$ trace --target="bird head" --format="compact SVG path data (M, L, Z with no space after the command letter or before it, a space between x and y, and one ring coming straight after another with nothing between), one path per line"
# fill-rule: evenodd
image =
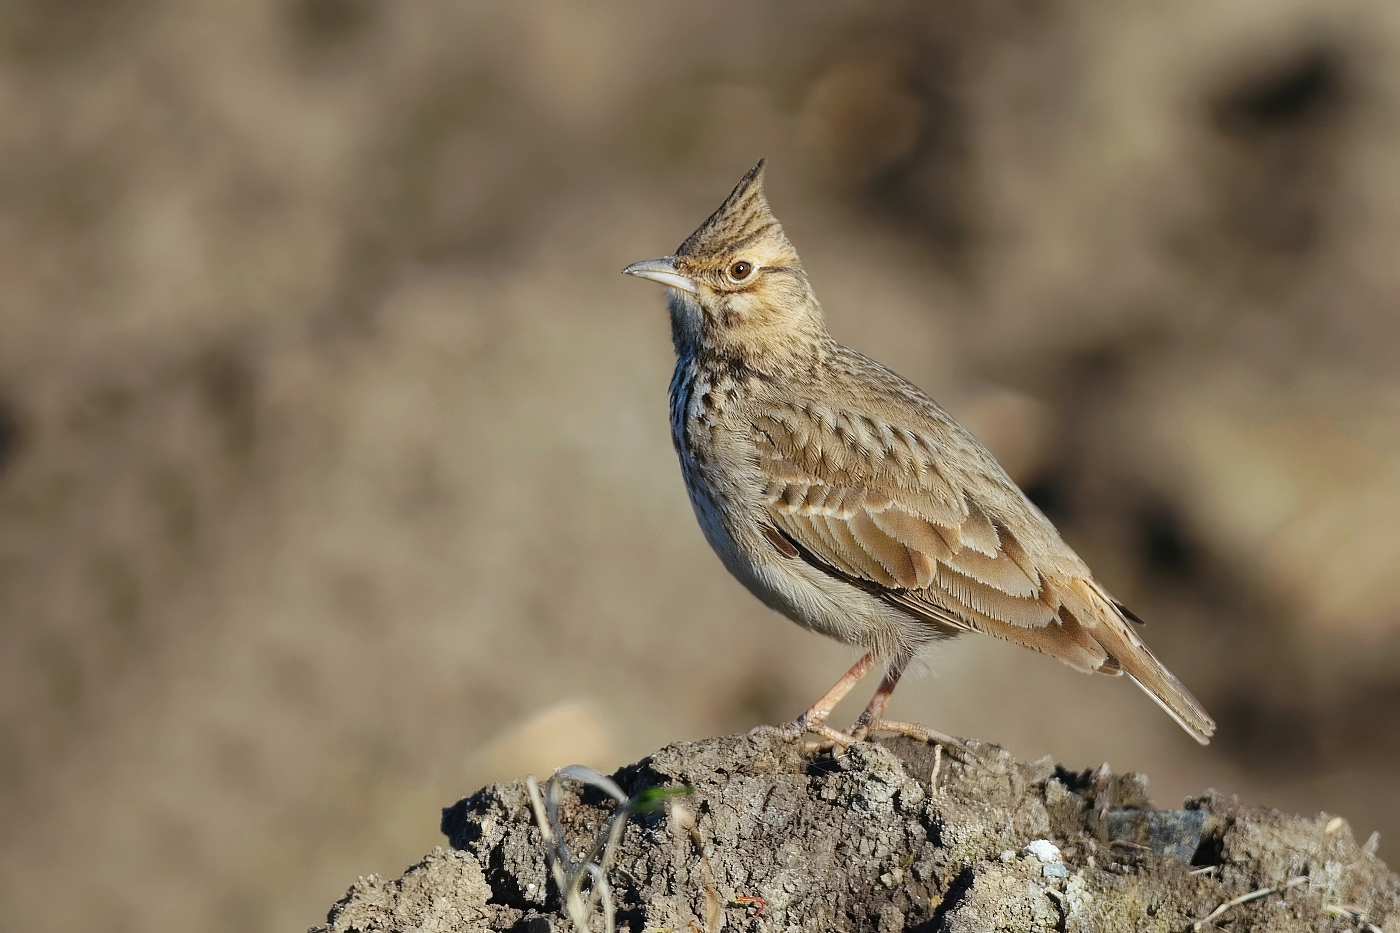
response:
M717 210L669 256L633 263L622 272L667 285L677 350L693 342L713 345L742 344L752 346L793 341L803 335L825 335L821 314L798 256L769 207L763 189L764 161L760 161L746 174Z

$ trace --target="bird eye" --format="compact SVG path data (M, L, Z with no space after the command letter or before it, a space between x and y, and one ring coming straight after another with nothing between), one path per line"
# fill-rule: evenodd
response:
M737 281L747 278L752 272L752 264L746 261L738 261L731 266L729 272L730 277Z

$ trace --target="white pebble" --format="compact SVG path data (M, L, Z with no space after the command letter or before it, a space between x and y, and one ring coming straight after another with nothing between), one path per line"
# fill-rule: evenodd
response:
M1033 856L1045 863L1051 863L1060 861L1061 855L1060 850L1048 840L1040 839L1030 843L1022 850L1025 855Z

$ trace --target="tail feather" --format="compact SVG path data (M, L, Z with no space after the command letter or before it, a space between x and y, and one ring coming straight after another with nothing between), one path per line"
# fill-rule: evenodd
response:
M1093 636L1130 678L1200 744L1207 745L1217 725L1200 703L1154 655L1136 634L1113 600L1102 597L1097 601L1105 611L1103 621L1093 629Z
M1150 685L1134 675L1129 675L1138 686L1201 745L1208 745L1215 730L1215 722L1206 712L1196 699L1167 672L1163 670L1175 685L1175 690L1168 692L1159 692L1159 688Z

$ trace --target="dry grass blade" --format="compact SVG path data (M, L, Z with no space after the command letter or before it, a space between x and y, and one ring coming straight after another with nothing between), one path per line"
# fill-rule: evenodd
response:
M1382 929L1366 920L1364 912L1350 906L1326 905L1324 909L1329 916L1341 918L1356 924L1357 928L1367 933L1385 933Z
M572 765L558 769L555 773L555 777L567 777L595 786L611 796L621 804L627 804L630 798L612 779L591 768L581 765Z
M1208 915L1193 923L1191 928L1194 933L1198 933L1207 924L1213 924L1213 921L1235 907L1248 902L1276 893L1281 893L1308 880L1306 876L1296 876L1281 884L1273 887L1257 890L1233 899L1219 905Z
M649 788L630 798L611 778L585 766L573 765L555 771L542 791L534 775L528 775L526 781L533 813L544 844L547 864L563 903L563 909L578 933L589 933L595 911L601 906L606 933L615 933L615 908L607 873L629 816L636 812L647 812L669 797L690 792L690 788ZM596 787L613 798L619 804L594 839L583 858L576 861L570 852L558 816L563 783L567 778ZM586 894L583 887L585 879L590 882Z

